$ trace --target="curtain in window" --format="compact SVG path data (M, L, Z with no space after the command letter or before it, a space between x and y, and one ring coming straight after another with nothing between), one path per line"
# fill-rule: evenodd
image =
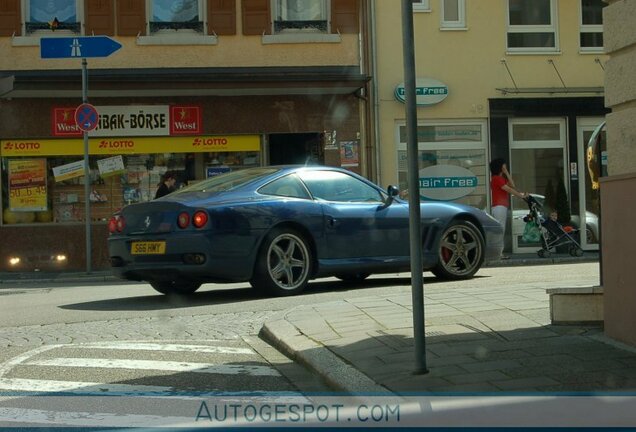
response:
M194 22L199 21L199 4L198 0L153 0L152 7L153 21L160 22Z
M286 21L319 21L326 20L326 0L277 0L279 19Z
M59 22L69 23L73 23L77 22L76 9L76 0L30 0L29 3L29 22L45 23L52 22L56 17Z

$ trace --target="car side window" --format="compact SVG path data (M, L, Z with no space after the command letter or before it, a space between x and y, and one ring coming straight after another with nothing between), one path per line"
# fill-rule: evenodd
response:
M308 171L300 174L303 181L313 196L318 199L329 201L338 202L383 203L383 195L376 189L354 177L344 173L333 171Z
M272 182L260 188L258 192L262 194L295 198L307 199L311 198L300 180L294 175L288 175Z

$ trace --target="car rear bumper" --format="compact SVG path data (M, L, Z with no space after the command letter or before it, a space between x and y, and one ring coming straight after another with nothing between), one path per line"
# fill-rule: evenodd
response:
M108 239L109 253L113 274L122 279L144 281L162 281L184 279L214 282L215 281L246 281L251 278L256 252L255 238L251 236L219 235L212 236L201 233L185 234L166 236L114 236ZM166 241L165 253L137 255L131 254L131 244L135 241Z

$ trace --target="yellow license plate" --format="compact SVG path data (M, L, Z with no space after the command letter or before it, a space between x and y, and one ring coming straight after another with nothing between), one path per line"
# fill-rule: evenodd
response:
M165 254L166 248L166 241L155 241L153 242L133 242L131 245L131 254L136 255L163 254Z

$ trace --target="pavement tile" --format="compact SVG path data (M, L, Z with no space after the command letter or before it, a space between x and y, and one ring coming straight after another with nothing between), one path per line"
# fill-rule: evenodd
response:
M501 390L508 391L523 391L529 389L533 389L561 384L549 377L541 376L532 377L513 379L496 381L492 381L491 384L492 384Z
M460 375L445 376L444 378L453 384L466 384L486 382L494 381L499 380L505 380L511 378L502 372L497 370L491 370L489 371L478 372L459 374Z
M513 369L521 367L518 361L512 360L495 360L493 361L481 361L477 363L470 362L472 363L464 364L460 365L463 369L469 372L475 373L491 371L498 370L502 370Z
M479 393L500 392L501 390L495 386L489 383L485 382L479 383L472 383L458 384L446 386L438 386L433 389L436 394L441 393L447 393L450 395L460 393Z

